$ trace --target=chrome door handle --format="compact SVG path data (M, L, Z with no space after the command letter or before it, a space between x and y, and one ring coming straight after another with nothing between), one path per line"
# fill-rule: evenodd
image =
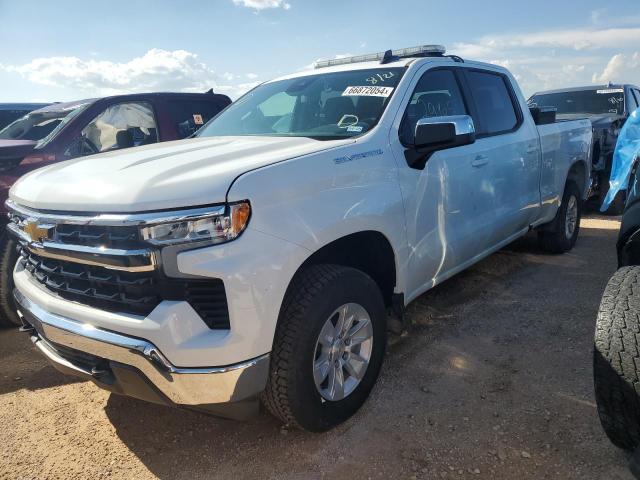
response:
M538 149L534 146L531 145L527 147L526 152L527 154L531 154L539 152L538 151Z
M476 156L472 163L471 163L473 167L480 167L485 165L489 162L489 158L488 155L481 154L481 155Z

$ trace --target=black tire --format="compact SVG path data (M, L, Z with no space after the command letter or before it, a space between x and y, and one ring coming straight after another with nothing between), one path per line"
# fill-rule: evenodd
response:
M271 354L270 375L267 387L262 396L263 403L272 414L286 424L305 430L317 432L326 431L348 419L362 406L376 382L384 356L386 345L386 311L381 293L376 283L366 274L356 269L333 265L318 265L308 267L296 275L283 303ZM373 343L370 362L362 379L353 392L342 400L334 401L325 400L319 392L313 378L313 365L317 339L324 324L338 307L353 302L362 305L370 317L373 328Z
M561 254L570 251L574 246L577 240L579 233L582 210L582 201L580 191L576 183L572 181L568 181L565 187L562 202L554 220L549 224L542 227L538 232L538 239L540 248L546 252L556 254ZM577 216L575 227L571 236L567 232L566 225L568 209L572 198L576 200Z
M621 448L631 450L640 445L640 350L640 265L620 268L609 281L602 298L596 324L593 361L595 394L601 424L612 443Z
M18 255L16 243L5 230L0 236L0 327L11 327L20 326L21 322L17 316L15 303L13 295L14 286L13 275L13 270L18 259Z

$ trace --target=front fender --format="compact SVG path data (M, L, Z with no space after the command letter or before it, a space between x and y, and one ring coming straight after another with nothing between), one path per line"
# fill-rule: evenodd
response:
M401 193L397 180L397 166L390 153L376 145L360 145L307 156L265 167L244 174L235 181L228 194L229 202L249 198L252 206L251 228L299 245L311 254L329 243L351 234L363 231L378 231L388 239L394 250L396 260L397 288L400 292L404 287L404 269L406 254L402 246L406 244L405 218ZM375 152L363 156L361 152Z

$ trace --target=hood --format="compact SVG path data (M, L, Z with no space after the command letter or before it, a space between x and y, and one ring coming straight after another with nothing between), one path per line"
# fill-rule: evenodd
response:
M34 149L37 142L29 140L0 140L0 161L5 160L11 160L25 157L27 155Z
M229 188L234 179L245 172L282 161L351 143L353 139L322 141L299 137L207 137L162 143L112 152L59 163L37 170L21 178L11 189L10 198L17 203L34 209L83 212L124 213L190 207L224 202Z

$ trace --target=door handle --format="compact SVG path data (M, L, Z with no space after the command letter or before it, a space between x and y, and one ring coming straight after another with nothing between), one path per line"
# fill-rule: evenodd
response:
M489 161L489 159L488 155L480 154L482 155L477 155L471 164L474 167L480 167L486 165Z
M529 154L537 153L538 151L538 150L535 145L528 145L526 149L526 153Z

